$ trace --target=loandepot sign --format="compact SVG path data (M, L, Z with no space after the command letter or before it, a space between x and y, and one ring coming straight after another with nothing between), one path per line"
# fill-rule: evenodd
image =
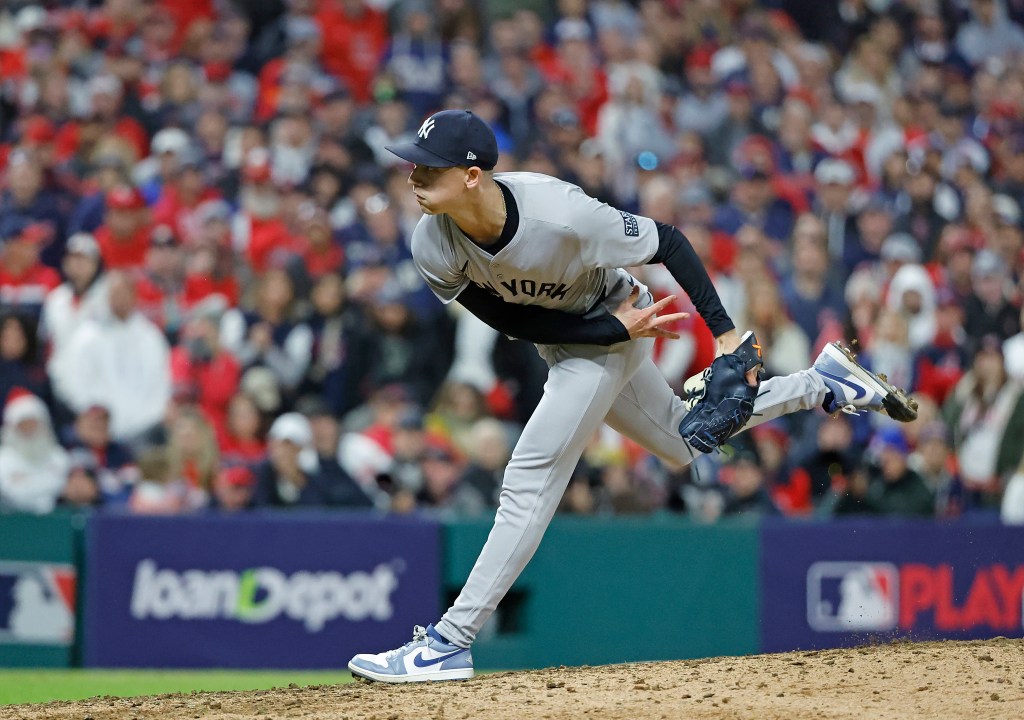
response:
M271 622L283 616L301 623L309 633L319 632L327 622L342 617L353 622L370 618L383 622L393 617L391 595L398 586L398 579L391 564L380 564L371 572L354 571L346 575L333 571L313 572L301 571L288 575L275 568L259 567L241 571L219 570L183 570L159 569L153 559L144 559L136 567L131 604L131 614L135 619L231 620L254 624Z

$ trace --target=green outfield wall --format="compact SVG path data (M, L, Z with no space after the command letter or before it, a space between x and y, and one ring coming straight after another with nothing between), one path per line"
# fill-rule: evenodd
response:
M679 519L556 519L546 533L540 548L474 646L474 660L479 668L520 668L701 657L755 653L759 648L759 535L756 523L697 526ZM491 520L449 523L445 526L443 568L444 606L453 599L469 573L491 526Z

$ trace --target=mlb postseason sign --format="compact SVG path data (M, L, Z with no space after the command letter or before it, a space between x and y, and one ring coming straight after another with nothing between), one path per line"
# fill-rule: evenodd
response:
M342 513L272 514L170 518L95 516L87 531L88 558L85 609L85 664L91 666L340 668L355 653L390 648L409 640L414 625L430 622L437 616L439 596L439 527L427 521Z
M70 646L74 639L76 570L71 565L36 562L0 561L0 644L13 645L25 645Z
M1024 529L967 521L947 525L928 521L846 520L817 524L771 521L762 526L762 649L767 652L853 645L876 639L907 637L915 639L961 639L1024 635L1022 616L1024 581Z
M0 666L67 666L71 663L76 636L76 615L77 575L75 567L76 527L80 526L73 515L60 513L44 516L35 516L0 513Z

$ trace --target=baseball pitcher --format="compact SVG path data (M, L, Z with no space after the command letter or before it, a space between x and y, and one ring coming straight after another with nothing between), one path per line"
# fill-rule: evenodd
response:
M874 409L903 422L916 418L916 405L901 391L859 365L838 343L827 346L809 370L760 382L761 350L750 332L741 339L690 243L676 228L616 209L587 196L578 186L535 173L492 173L499 158L495 138L487 124L467 110L446 110L433 115L420 126L415 142L387 149L415 165L408 180L424 215L413 233L412 250L417 269L444 304L457 300L497 331L535 343L550 369L543 396L522 434L506 469L494 525L459 597L436 624L415 628L412 642L386 653L356 655L347 666L355 676L389 683L472 678L471 643L535 552L590 436L604 422L674 466L686 466L699 453L711 452L741 430L788 413L822 407L828 412ZM690 388L685 400L676 396L651 359L655 337L679 337L666 329L680 314L657 315L671 297L656 303L646 288L622 268L662 262L689 297L717 339L717 359Z

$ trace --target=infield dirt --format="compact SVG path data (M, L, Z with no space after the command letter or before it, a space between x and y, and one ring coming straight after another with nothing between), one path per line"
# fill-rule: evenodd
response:
M483 675L471 681L401 686L363 683L334 686L293 687L255 692L203 693L122 699L106 698L0 708L0 720L99 720L164 719L260 720L298 718L330 720L449 720L476 718L519 720L577 718L595 719L736 718L764 720L823 719L889 720L912 718L1024 719L1024 640L998 638L986 641L917 643L903 642L850 649L594 667L571 667Z

